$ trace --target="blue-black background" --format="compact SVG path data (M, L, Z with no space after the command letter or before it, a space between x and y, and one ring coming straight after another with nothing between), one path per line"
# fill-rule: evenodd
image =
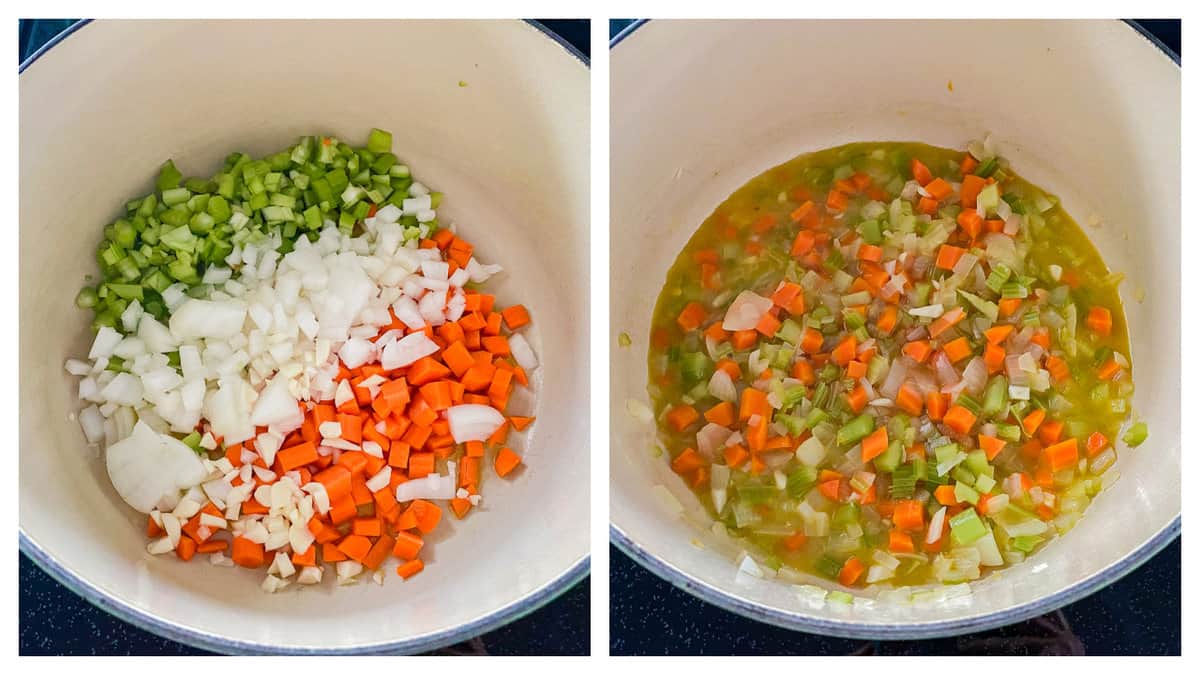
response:
M20 599L19 654L26 655L200 655L210 653L159 637L129 624L94 607L48 576L27 557L21 553L19 568ZM556 599L530 615L487 634L435 652L439 654L546 655L583 655L589 652L590 600L589 580L585 579ZM19 25L19 63L76 20L20 20ZM590 55L589 21L585 20L542 20L545 26L557 33L585 55Z
M1108 588L1051 614L1000 629L953 638L910 641L871 641L830 638L786 630L747 619L703 602L651 574L614 547L610 547L610 648L612 654L757 655L857 655L1032 654L1178 655L1180 651L1181 591L1181 545L1178 539L1144 565ZM1137 20L1140 24L1176 53L1180 54L1180 20ZM612 20L609 34L614 36L633 21Z

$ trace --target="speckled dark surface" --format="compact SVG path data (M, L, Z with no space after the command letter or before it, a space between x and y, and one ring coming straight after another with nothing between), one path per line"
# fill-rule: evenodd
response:
M203 655L209 653L143 631L94 607L45 574L22 553L19 566L19 654L24 655ZM447 655L583 655L589 652L590 598L590 580L585 579L551 603L526 617L480 637L435 652ZM19 63L76 20L21 20L19 24ZM557 33L586 55L590 54L589 22L585 20L542 20L543 24Z
M1116 655L1179 655L1181 646L1181 543L1178 539L1151 560L1115 584L1061 610L1005 628L953 638L912 641L871 641L831 638L786 630L740 617L695 598L653 575L611 546L610 581L610 646L612 654L743 655L912 655L985 654L1007 655L1060 654ZM1181 21L1175 20L1136 20L1179 55ZM611 20L609 34L614 36L633 21Z
M832 638L792 631L749 620L695 598L653 575L614 547L610 547L610 645L613 655L836 655L859 654L920 655L975 654L1022 655L1048 654L1131 655L1179 655L1181 643L1181 540L1176 540L1142 567L1106 589L1055 612L1005 628L953 638L910 641L872 641Z

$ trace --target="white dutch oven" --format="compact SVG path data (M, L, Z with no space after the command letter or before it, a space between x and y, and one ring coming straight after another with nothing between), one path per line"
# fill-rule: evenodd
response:
M587 570L588 530L587 364L589 176L589 71L583 59L534 25L515 21L98 22L87 24L24 67L20 80L20 372L20 547L56 578L99 606L158 634L224 652L418 652L465 639L530 612L582 578ZM394 132L396 152L423 181L448 195L440 216L458 225L485 261L501 263L508 270L495 289L503 302L526 302L535 321L529 336L542 362L535 379L537 421L522 443L526 465L514 480L488 480L482 509L462 520L444 520L424 572L405 583L390 570L384 586L322 587L267 596L257 589L262 572L213 567L200 558L189 563L145 554L144 519L120 502L69 414L75 409L74 382L61 368L65 357L87 353L90 319L71 305L84 274L95 271L94 248L126 198L147 193L160 162L172 156L185 174L211 175L232 149L259 154L285 146L304 133L332 134L359 144L375 126Z
M792 628L831 635L886 638L930 637L976 631L1044 613L1105 586L1133 569L1178 535L1180 527L1179 303L1180 187L1180 69L1166 53L1130 26L1116 21L1028 22L962 21L651 21L619 36L612 51L612 229L611 500L612 538L625 552L668 581L706 600L749 617ZM1129 275L1121 288L1131 328L1137 410L1150 425L1149 441L1123 453L1115 467L1122 477L1093 503L1077 528L1022 564L973 584L969 597L910 605L859 601L848 607L803 597L784 582L735 576L731 554L706 532L709 521L681 480L649 451L653 430L625 413L627 399L646 400L648 322L669 265L698 225L725 197L755 175L802 153L856 141L919 141L957 149L989 132L1022 175L1061 196L1067 210L1083 224L1096 215L1104 224L1088 231L1111 267ZM676 516L651 489L663 484L685 508ZM616 333L626 330L635 340L630 348L617 347ZM917 52L896 47L920 44Z

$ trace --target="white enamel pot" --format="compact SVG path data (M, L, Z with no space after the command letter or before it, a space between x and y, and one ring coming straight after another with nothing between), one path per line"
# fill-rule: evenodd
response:
M588 278L589 178L589 71L584 58L537 25L518 21L101 21L83 24L23 65L20 80L20 545L46 571L96 605L161 635L224 653L417 652L467 639L535 610L586 575L588 556ZM126 199L149 192L158 166L171 156L186 175L212 175L231 150L260 154L286 146L303 134L331 134L361 145L372 126L393 131L395 151L425 183L447 194L440 216L473 242L481 259L506 267L495 288L502 304L525 302L535 322L527 334L542 363L533 378L535 423L518 443L526 464L513 479L487 479L482 507L463 520L443 519L424 572L403 583L391 570L382 588L368 581L352 587L323 586L269 595L257 590L263 572L215 567L199 557L189 563L145 553L144 518L120 502L70 414L76 409L75 381L62 370L65 358L88 353L90 319L71 304L85 274L96 271L94 249Z
M619 547L659 576L707 601L754 619L808 632L865 638L920 638L977 631L1045 613L1114 582L1168 544L1180 532L1180 331L1180 68L1171 56L1129 24L1111 21L654 21L627 29L612 46L611 285L611 536ZM625 412L628 399L646 401L648 320L670 264L696 228L721 201L752 177L799 154L855 141L918 141L956 149L990 132L1021 175L1057 194L1080 224L1098 218L1101 226L1086 229L1110 266L1129 276L1121 287L1131 332L1136 411L1149 423L1150 439L1138 449L1123 451L1115 467L1122 477L1092 504L1076 528L1021 564L972 584L970 595L952 600L912 604L856 602L850 607L804 598L788 583L736 575L731 553L715 542L696 500L663 459L651 454L652 429ZM679 516L653 490L662 485L684 506ZM628 349L616 343L621 330L634 338ZM899 46L922 45L916 53Z

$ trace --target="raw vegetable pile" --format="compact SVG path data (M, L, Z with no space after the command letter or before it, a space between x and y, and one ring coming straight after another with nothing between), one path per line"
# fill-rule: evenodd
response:
M97 256L104 279L80 291L76 305L93 310L96 335L87 360L68 360L66 370L79 377L80 422L88 442L105 446L105 461L114 489L130 506L147 515L148 552L188 559L204 553L214 565L267 568L262 588L271 593L289 584L320 584L327 563L333 563L339 585L354 582L365 571L382 584L384 562L395 555L402 579L421 572L424 538L436 529L446 507L460 519L479 503L485 463L503 478L522 462L507 444L508 430L523 431L533 420L508 409L516 387L526 388L537 361L521 330L531 319L521 304L502 309L477 286L502 270L476 260L471 244L437 222L440 196L415 180L392 152L391 133L375 129L363 149L327 137L307 136L285 151L258 160L235 152L212 179L184 178L170 160L162 167L154 193L126 203L125 215L107 228ZM514 397L514 408L530 405L531 396Z
M1051 196L1017 177L986 140L963 153L916 144L853 144L796 159L765 173L734 194L701 227L672 269L656 309L650 349L651 389L663 444L674 468L743 548L740 570L757 576L816 574L845 586L899 586L970 581L993 569L1020 562L1051 538L1070 529L1093 497L1114 479L1115 442L1129 416L1133 389L1123 313L1116 287L1122 277L1108 272L1095 249ZM1130 425L1122 440L1132 447L1146 439L1145 424Z

